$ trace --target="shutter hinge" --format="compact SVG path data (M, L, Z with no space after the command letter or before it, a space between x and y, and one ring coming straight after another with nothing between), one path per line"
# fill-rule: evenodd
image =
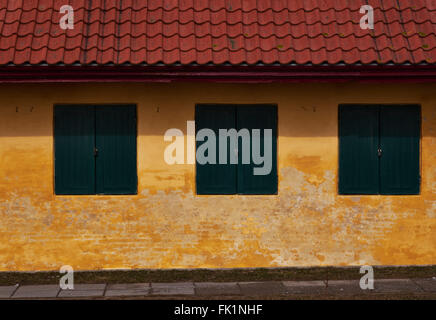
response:
M378 157L381 157L382 155L382 149L380 148L379 147L377 151L378 153Z
M96 148L94 148L94 156L97 157L98 155L99 150Z

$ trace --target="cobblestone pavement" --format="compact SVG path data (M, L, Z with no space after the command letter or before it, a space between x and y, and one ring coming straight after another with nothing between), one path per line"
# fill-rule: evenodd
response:
M374 281L374 289L361 290L358 280L310 281L282 281L260 282L191 282L157 283L105 284L76 284L73 290L61 290L58 285L30 285L0 286L0 299L124 299L128 298L135 299L165 299L169 298L194 299L212 299L221 297L237 299L256 298L272 298L289 299L306 297L313 298L343 298L356 297L365 299L409 296L416 299L420 297L436 299L436 277L424 279L379 279Z

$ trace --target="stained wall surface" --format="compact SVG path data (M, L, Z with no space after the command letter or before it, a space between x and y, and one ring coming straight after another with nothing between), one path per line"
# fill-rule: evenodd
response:
M169 83L161 84L80 84L0 85L0 271L58 270L62 265L71 265L76 270L95 270L121 268L200 268L257 267L375 265L409 265L436 264L436 86L432 84L258 84ZM164 160L164 150L170 144L162 138L168 128L178 128L186 132L186 121L194 119L195 103L274 103L278 105L278 163L279 185L278 195L252 196L199 196L195 194L195 165L190 164L169 166ZM53 126L53 106L57 103L135 103L138 109L138 194L133 196L55 196L54 191ZM417 103L422 105L421 195L412 196L338 196L338 107L339 103Z

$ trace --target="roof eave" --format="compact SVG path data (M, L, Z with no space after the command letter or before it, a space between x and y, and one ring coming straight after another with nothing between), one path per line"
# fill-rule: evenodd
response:
M251 66L201 65L175 65L169 66L165 65L143 66L73 66L0 66L0 83L91 83L124 82L221 82L252 83L293 82L346 82L350 81L371 82L436 82L436 65L327 65L323 66L317 65L288 66L280 65Z

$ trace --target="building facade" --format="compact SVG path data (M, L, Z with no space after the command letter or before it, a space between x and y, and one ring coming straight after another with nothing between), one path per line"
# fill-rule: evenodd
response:
M270 267L378 265L436 265L436 8L432 1L352 1L311 1L235 1L198 2L186 1L68 1L74 12L73 28L60 28L60 1L0 1L0 271L30 271L55 270L70 264L75 270ZM228 148L224 160L237 159L237 163L218 163L221 155L219 129L250 132L248 163L244 163L244 139ZM374 6L374 28L359 28L361 5ZM182 143L182 153L177 159L171 148L177 140ZM218 138L197 139L202 128ZM260 149L254 146L255 130L259 130ZM211 160L201 164L193 153ZM206 143L220 151L205 150Z
M66 264L82 270L120 268L272 267L330 265L398 265L435 264L436 195L436 92L433 84L234 84L176 83L172 84L99 84L1 85L1 184L1 267L2 271L21 270L52 270ZM278 194L260 195L198 195L196 191L196 164L167 164L163 155L170 142L164 141L164 133L170 128L179 128L186 133L186 121L195 120L195 105L201 103L238 104L277 104L277 164ZM137 114L137 195L55 195L54 110L56 104L106 105L115 103L136 105ZM339 195L339 105L356 103L391 105L421 105L420 168L421 181L419 195Z

